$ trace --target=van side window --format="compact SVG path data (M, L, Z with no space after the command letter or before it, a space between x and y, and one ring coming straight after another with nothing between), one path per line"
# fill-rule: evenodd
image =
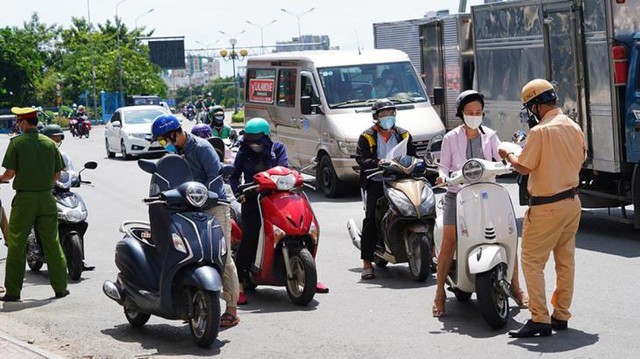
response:
M312 104L316 105L320 104L319 96L316 91L313 85L313 79L311 74L303 72L301 73L300 97L309 96Z
M255 103L260 103L273 104L274 102L276 71L275 69L263 69L253 68L247 70L245 90L246 96L246 102Z
M293 107L295 105L296 81L296 69L280 69L278 75L278 85L277 100L277 104L281 106L289 106Z

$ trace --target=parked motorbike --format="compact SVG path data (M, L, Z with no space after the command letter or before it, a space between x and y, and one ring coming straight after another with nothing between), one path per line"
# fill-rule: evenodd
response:
M509 317L509 297L516 298L511 290L510 285L514 270L518 241L516 218L509 193L502 185L490 181L499 175L512 173L512 167L504 162L494 162L474 158L466 161L461 170L453 173L451 178L436 187L466 184L458 193L456 201L457 211L457 233L456 256L447 280L448 287L455 295L458 300L468 300L475 291L485 321L495 330L505 326ZM442 222L439 218L436 222L435 240L436 250L439 253L442 243Z
M256 174L252 182L240 186L239 191L244 195L257 195L262 219L262 233L259 237L257 254L249 275L243 282L244 288L250 290L259 285L285 286L290 300L296 305L307 305L313 298L316 292L317 274L315 262L319 238L319 226L307 197L302 190L305 184L303 177L296 171L284 167L278 166ZM232 212L232 248L237 248L242 240L241 215L236 207Z
M147 160L139 160L138 165L144 171L152 174L149 197L143 200L149 207L149 222L125 221L119 230L125 234L116 246L115 264L119 270L116 281L104 281L103 293L124 307L124 315L133 327L142 327L153 314L168 319L179 319L189 322L191 332L198 346L208 347L217 339L220 317L220 296L224 266L227 256L227 248L219 221L204 211L210 207L221 204L216 193L210 191L202 184L194 181L188 164L181 156L171 154L163 157L157 163ZM229 172L234 168L230 166L222 171Z
M71 187L79 187L83 184L88 184L92 182L81 180L81 173L86 169L97 169L97 162L87 162L82 170L77 173L62 171L60 177L55 183L52 192L57 204L58 214L58 225L59 239L66 258L69 277L73 280L79 280L84 267L84 237L88 227L87 219L88 213L86 206L81 196L71 191ZM27 240L27 263L31 271L38 272L46 261L42 245L38 232L33 229Z
M378 245L374 253L374 263L379 267L384 268L389 262L394 264L408 262L412 278L417 281L424 282L435 268L432 259L432 246L436 214L435 207L435 196L428 181L424 178L426 166L423 160L412 156L403 155L386 162L377 170L367 177L371 178L381 176L385 196L379 200L376 209L376 217L381 219L378 224L379 234ZM354 219L348 219L347 226L353 245L360 250L361 231ZM366 197L362 200L366 204Z

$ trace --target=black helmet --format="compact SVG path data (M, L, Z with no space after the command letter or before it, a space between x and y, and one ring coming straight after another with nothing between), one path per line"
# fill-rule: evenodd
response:
M463 119L463 110L466 105L471 102L475 101L479 101L484 109L484 96L478 92L474 90L468 90L461 92L458 96L456 100L456 116Z
M45 126L41 133L51 138L53 136L59 135L63 137L61 138L64 139L64 133L62 129L59 125L55 124L52 124Z
M376 100L371 109L373 114L374 118L377 117L378 113L383 110L391 109L396 110L396 105L391 101L389 99L383 98L384 99L380 99Z

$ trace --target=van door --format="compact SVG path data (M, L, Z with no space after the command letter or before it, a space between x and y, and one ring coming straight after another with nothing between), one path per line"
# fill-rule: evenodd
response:
M584 124L580 123L585 113L584 95L578 82L584 77L579 75L580 67L577 61L580 55L577 40L580 35L577 26L577 7L572 6L573 1L550 5L544 9L545 39L548 43L546 47L548 60L547 73L548 78L554 83L557 91L559 105L565 114L579 123L584 128Z
M319 145L322 139L321 135L324 130L324 117L322 114L319 92L314 79L312 72L308 71L300 71L300 84L297 98L298 106L297 105L300 130L297 144L301 162L301 167L309 165L312 158L316 156ZM303 103L305 99L311 106L304 109Z
M299 149L297 143L302 131L302 119L300 115L300 109L296 104L300 102L296 99L297 95L296 89L298 72L296 68L279 68L277 76L277 87L275 113L275 123L276 139L284 144L286 148L290 166L296 167L300 167L301 162Z

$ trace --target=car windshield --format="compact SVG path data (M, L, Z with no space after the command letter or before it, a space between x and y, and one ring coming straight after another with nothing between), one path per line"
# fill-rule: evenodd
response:
M335 67L319 68L318 71L324 93L330 108L338 108L370 106L376 99L388 98L398 103L405 103L424 102L428 101L417 76L410 62L372 64L354 65Z
M153 123L154 119L160 115L166 114L166 112L161 109L133 109L124 111L124 123L129 124L138 124Z

